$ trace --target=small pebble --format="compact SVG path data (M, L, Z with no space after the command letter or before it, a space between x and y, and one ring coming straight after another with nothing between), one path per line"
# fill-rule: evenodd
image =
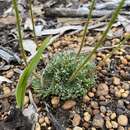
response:
M60 46L60 42L55 42L57 43L53 44L54 48L58 48Z
M99 96L100 101L102 101L106 100L104 96Z
M89 122L91 118L91 115L87 112L85 112L84 115L84 120L87 122Z
M50 121L48 117L47 116L45 117L45 121L49 126L50 122Z
M129 91L128 90L126 91L123 93L122 92L122 97L125 98L127 98L129 94Z
M108 95L109 91L109 90L108 86L104 83L102 83L98 85L97 90L97 96L103 96Z
M64 110L68 110L73 108L76 104L76 102L72 100L68 100L67 102L66 100L62 107Z
M121 40L117 38L113 38L115 39L112 39L112 43L115 44L119 43L120 41Z
M79 114L75 114L73 119L72 122L73 126L78 126L80 124L81 118Z
M90 101L90 96L89 98L86 94L84 97L83 95L83 102L86 103Z
M124 98L128 96L129 92L126 90L125 92L125 90L121 88L122 89L116 89L115 94L115 96L121 98L119 97L124 97Z
M92 127L91 130L96 130L96 128Z
M115 92L115 96L119 98L122 96L122 95L121 91L117 90Z
M99 109L95 109L92 111L94 116L95 115L96 115L100 113L100 110Z
M44 116L43 116L39 118L39 123L42 124L45 120Z
M104 106L100 106L100 110L102 113L106 113L106 107Z
M41 126L46 127L47 126L46 122L45 122L41 124Z
M120 79L117 77L113 77L113 84L116 85L120 85Z
M119 125L118 130L125 130L124 127L120 126Z
M130 86L129 84L124 82L122 85L122 88L126 90L129 90Z
M11 93L11 91L9 87L5 87L4 85L3 89L4 95L7 95Z
M126 59L129 60L130 60L130 55L126 55Z
M106 128L110 129L111 127L112 129L112 125L110 121L108 119L106 122Z
M8 72L6 76L6 77L10 79L11 78L13 77L14 73L14 71L12 70Z
M73 130L70 128L66 128L66 130Z
M122 93L124 93L126 91L123 89L118 90Z
M113 128L115 129L118 128L118 123L114 121L111 121L112 127Z
M92 124L94 125L92 126L95 126L97 128L103 128L104 124L104 120L101 115L98 114L94 116Z
M126 59L123 57L119 58L121 59L122 64L127 65L128 63L127 59Z
M111 110L107 110L107 111L106 115L109 116L113 113L112 112Z
M127 126L128 124L128 120L127 116L123 115L120 115L118 118L118 123L122 126Z
M96 88L92 88L92 92L93 94L98 90Z
M87 128L91 125L87 122L83 122L82 126L86 129L89 129Z
M90 92L89 91L88 96L92 98L93 96L94 98L94 93Z
M94 37L90 36L88 36L87 39L89 42L95 41Z
M41 130L40 124L38 123L36 123L35 130Z
M80 127L77 126L72 129L74 130L84 130Z
M52 127L48 127L48 130L52 130Z
M56 97L52 97L51 102L51 104L54 106L52 107L57 107L60 101L60 98L55 96Z
M52 52L52 47L48 46L47 49L49 52Z
M130 104L128 104L127 107L128 110L130 110Z
M24 105L27 105L29 102L29 98L30 97L26 96L24 98Z
M110 117L112 120L116 118L116 113L112 113Z
M98 105L99 104L95 101L91 101L91 107L95 109L99 108Z

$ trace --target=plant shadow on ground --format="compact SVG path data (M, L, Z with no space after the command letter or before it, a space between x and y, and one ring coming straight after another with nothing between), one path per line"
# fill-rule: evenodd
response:
M9 115L5 120L6 121L0 122L0 130L32 130L32 125L28 119L28 118L23 115L21 110L16 108L12 109Z

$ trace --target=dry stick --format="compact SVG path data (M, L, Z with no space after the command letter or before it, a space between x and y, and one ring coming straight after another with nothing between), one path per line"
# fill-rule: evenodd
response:
M20 20L21 22L20 18L19 13L17 0L13 0L13 4L15 12L17 22L16 23L19 37L19 43L21 54L26 65L27 67L27 63L26 56L23 46L23 39L22 41L23 37L22 39L21 27L21 23Z
M89 55L85 58L84 62L80 64L72 74L69 79L69 81L72 81L77 75L84 67L89 61L93 55L93 53L94 55L97 49L98 49L105 39L107 35L108 32L112 26L112 25L115 21L117 17L120 12L121 9L125 2L125 0L122 0L118 6L113 14L111 19L106 29L103 33L101 38L97 43L95 47Z
M95 4L95 0L93 0L91 5L89 15L88 14L88 19L85 25L84 31L81 43L79 50L77 54L77 58L78 57L84 44L86 33L87 35L88 27L89 23L92 16L92 12Z
M50 16L65 17L73 17L73 18L77 17L75 18L80 17L87 17L89 13L89 11L85 6L84 10L83 8L74 9L66 8L49 8L45 9L45 16ZM106 15L110 15L115 11L113 10L101 10L103 11L99 10L93 10L92 16L95 17L100 17Z

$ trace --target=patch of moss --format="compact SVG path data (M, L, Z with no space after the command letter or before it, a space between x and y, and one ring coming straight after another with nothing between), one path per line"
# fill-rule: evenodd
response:
M89 88L93 86L95 83L95 69L96 67L94 63L93 62L89 62L82 70L73 81L69 82L69 78L73 72L76 68L79 63L81 63L86 56L84 55L80 55L77 59L76 57L76 53L72 52L64 52L56 54L55 55L50 61L46 67L43 71L41 85L39 80L33 80L33 87L36 92L41 96L45 98L46 97L53 95L61 96L60 97L62 100L71 99L69 98L74 99L78 97L83 96Z

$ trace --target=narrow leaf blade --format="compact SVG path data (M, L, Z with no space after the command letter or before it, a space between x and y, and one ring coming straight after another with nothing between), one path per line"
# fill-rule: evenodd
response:
M38 50L36 55L35 55L27 66L24 70L22 75L21 75L20 79L16 88L16 100L18 107L22 109L24 100L25 93L28 80L29 77L33 71L36 67L38 63L40 60L40 58L43 52L46 48L48 45L48 43L50 39L50 37L49 37L45 39L42 44Z

